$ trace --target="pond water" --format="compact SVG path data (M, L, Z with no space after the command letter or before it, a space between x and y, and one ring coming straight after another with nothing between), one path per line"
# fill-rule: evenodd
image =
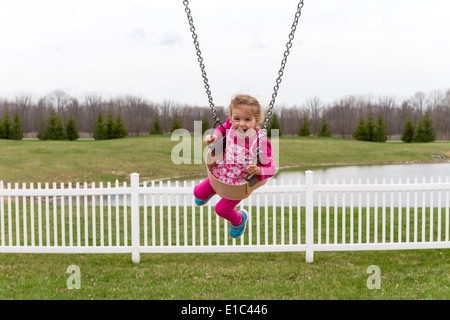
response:
M380 183L384 179L389 183L391 178L396 182L401 181L405 182L408 178L412 183L416 177L420 183L425 178L427 182L431 179L436 182L439 177L444 181L446 177L450 177L450 162L445 163L417 164L371 165L329 166L321 166L290 169L280 170L277 174L275 178L279 183L289 183L289 181L300 181L304 184L305 171L309 170L313 171L314 178L314 182L320 181L325 183L328 179L332 183L336 180L341 182L344 178L348 183L352 178L356 183L360 178L364 184L368 180L374 182L376 178Z
M443 163L433 163L419 164L415 163L405 164L377 165L331 165L333 166L324 165L304 167L297 167L280 169L277 173L271 180L276 180L269 182L277 185L295 183L299 182L303 184L305 179L305 171L309 170L313 171L315 184L319 181L325 183L328 179L331 184L336 181L341 182L344 178L348 183L352 178L355 183L360 179L364 184L368 180L373 183L377 178L380 183L385 179L388 184L391 178L396 182L400 181L405 182L408 177L412 183L416 177L420 183L425 179L428 183L432 178L434 182L440 177L444 182L446 177L450 177L450 161ZM187 180L190 187L192 180L196 184L206 178L206 171L205 176L199 177L180 178L164 179L164 186L169 180L172 184L176 181L182 182Z
M418 183L425 181L426 183L437 182L439 178L444 183L450 176L450 162L444 163L418 164L367 165L352 165L330 166L299 167L282 169L277 172L276 176L269 181L267 184L274 185L305 183L305 171L309 170L313 171L314 177L314 183L337 183L350 182L366 184L367 183L391 183L391 178L393 183L407 183L409 178L409 183L414 183L416 178ZM407 197L406 191L399 195L397 194L393 200L394 205L401 201L405 205ZM196 184L205 179L205 176L185 179L187 186L192 186L192 182ZM424 192L424 199L419 191L419 206L423 200L429 204L430 192ZM175 186L175 181L179 181L182 187L184 180L179 178L162 181L165 186L170 180L171 186ZM305 203L304 194L294 199L292 205L297 205L297 203ZM437 201L438 197L434 196L433 204L438 205ZM366 205L366 195L362 200L362 205ZM274 198L270 197L268 205L272 205L273 199ZM275 200L278 204L281 196L277 196ZM337 203L339 206L342 200L338 198ZM370 201L373 201L373 195L370 195ZM315 205L317 205L317 199L314 199ZM443 197L441 202L445 201Z

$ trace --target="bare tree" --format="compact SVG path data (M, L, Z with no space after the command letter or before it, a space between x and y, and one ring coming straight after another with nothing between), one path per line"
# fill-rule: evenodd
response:
M54 90L47 95L47 103L48 103L55 109L56 113L63 115L66 108L72 100L72 97L68 94L62 90Z
M94 93L90 93L84 97L84 107L86 110L85 122L84 120L82 127L78 130L88 132L92 132L94 122L99 112L103 112L102 108L104 101L102 97L98 94Z
M320 127L321 115L321 106L322 104L319 97L314 97L306 100L306 108L308 111L308 119L310 119L310 124L311 132L313 135L317 135L319 127Z
M424 114L424 110L426 101L426 96L424 92L417 92L414 96L409 99L409 102L414 109L415 109L419 116L420 117Z
M55 90L37 99L29 93L19 93L12 99L0 98L0 120L7 110L11 116L17 111L20 115L26 133L37 132L46 119L51 109L55 109L64 121L71 115L75 118L79 132L92 133L94 121L101 111L105 118L110 109L114 117L120 116L130 135L136 135L147 134L156 114L159 114L161 124L165 133L169 132L172 121L176 113L182 126L192 132L194 128L194 121L201 121L206 118L213 127L210 107L183 104L167 99L158 104L149 101L139 96L130 95L106 99L96 93L91 93L79 98L73 97L61 90ZM319 97L312 97L299 106L277 105L274 111L277 115L284 135L297 135L302 118L305 113L309 120L312 133L316 135L323 115L325 115L333 135L352 139L352 134L358 124L360 118L367 119L370 112L375 120L380 114L386 123L389 135L398 135L402 133L405 121L410 118L416 125L426 110L429 112L434 124L438 139L450 139L450 90L437 90L426 93L418 92L408 98L401 100L392 96L347 96L330 103L323 103ZM216 112L220 119L224 122L227 116L223 107L217 105Z
M29 124L30 123L29 118L31 109L33 106L33 101L32 94L30 93L20 93L15 96L13 103L14 107L13 113L17 112L18 113L20 118L21 118L24 125L24 131L30 131L31 127Z
M374 116L376 120L380 114L382 116L386 124L388 135L390 134L401 133L402 131L396 132L395 117L395 111L397 104L397 100L395 97L387 96L381 96L375 105L375 109Z
M436 131L437 138L443 138L449 132L448 129L450 125L450 121L449 114L450 109L447 103L446 97L446 93L440 90L437 90L429 92L427 100L428 104L427 112L428 111L433 121L434 126Z

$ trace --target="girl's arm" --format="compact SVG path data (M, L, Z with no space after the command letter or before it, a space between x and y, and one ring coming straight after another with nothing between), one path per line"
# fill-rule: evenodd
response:
M213 135L213 136L217 136L215 137L219 138L226 134L226 133L223 129L228 130L229 129L233 126L232 125L230 121L230 118L228 117L225 123L220 126L220 125L214 130ZM223 128L222 127L223 125Z
M229 118L227 118L227 120L225 124L222 124L222 126L219 125L214 131L212 135L208 135L205 140L207 146L214 142L219 140L222 136L225 136L226 132L225 133L224 129L227 130L231 128L232 126ZM223 125L223 129L222 127Z
M261 148L262 153L259 156L260 163L259 167L260 171L260 175L256 175L256 179L259 181L269 178L275 175L276 171L277 171L273 157L270 141L266 138L264 138Z

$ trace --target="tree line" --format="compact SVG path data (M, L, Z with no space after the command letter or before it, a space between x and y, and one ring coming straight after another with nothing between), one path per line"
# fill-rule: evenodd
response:
M132 136L152 134L168 134L177 128L184 128L193 133L195 121L202 121L202 127L209 128L213 126L210 107L195 106L168 100L156 103L138 96L131 95L109 98L93 93L80 97L74 97L61 90L55 90L44 96L37 98L31 94L26 93L18 94L12 98L0 98L0 121L4 137L6 116L11 125L6 127L8 132L16 118L26 136L44 136L46 128L58 127L57 132L64 132L68 139L67 123L85 137L112 137L112 123L122 128L114 130L117 136ZM383 137L400 140L404 132L405 125L409 121L420 134L419 122L427 115L432 123L436 139L450 139L450 89L433 91L427 93L419 92L407 98L399 98L391 96L346 96L327 103L318 97L307 99L302 105L275 105L272 122L276 119L279 124L280 132L283 136L304 135L355 138L354 133L363 118L367 123L370 115L375 127L378 119L383 119ZM217 106L217 112L221 120L226 120L225 110L229 106ZM102 113L103 129L99 129L98 118ZM49 118L55 117L61 119L49 124Z

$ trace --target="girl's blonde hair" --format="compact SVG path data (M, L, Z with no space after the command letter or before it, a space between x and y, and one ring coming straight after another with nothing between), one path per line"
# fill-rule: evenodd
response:
M233 97L230 104L228 108L228 116L231 117L232 115L232 109L235 108L239 108L239 106L245 105L251 107L252 113L252 114L257 120L257 127L261 128L263 124L265 119L264 112L258 100L250 95L238 94Z

